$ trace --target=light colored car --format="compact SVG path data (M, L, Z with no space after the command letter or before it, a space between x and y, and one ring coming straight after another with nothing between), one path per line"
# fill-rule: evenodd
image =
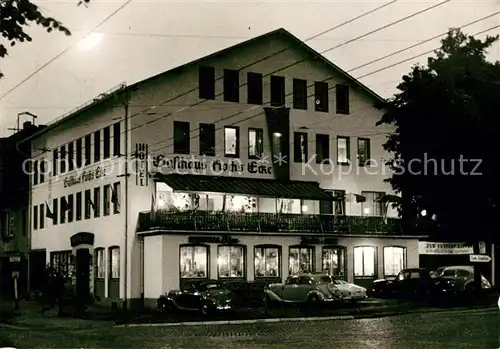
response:
M344 300L356 301L367 297L367 290L360 286L348 283L342 280L330 276L326 274L301 274L288 277L285 283L273 284L269 285L264 291L266 304L279 302L282 303L311 303L328 302Z
M474 268L471 266L450 266L442 268L439 276L443 281L447 283L449 288L459 292L474 292ZM489 281L481 274L482 286L483 289L491 289L491 285Z

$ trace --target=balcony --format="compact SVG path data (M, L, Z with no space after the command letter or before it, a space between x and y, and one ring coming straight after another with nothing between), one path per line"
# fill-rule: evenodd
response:
M139 214L138 232L142 232L154 230L201 232L239 232L284 233L321 233L344 234L375 234L402 235L400 219L375 217L319 215L299 214L251 213L192 211L175 212L163 210L154 213L144 212Z

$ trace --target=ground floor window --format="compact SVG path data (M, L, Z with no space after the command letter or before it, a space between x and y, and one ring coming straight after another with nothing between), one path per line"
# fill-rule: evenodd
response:
M59 273L61 273L67 276L73 276L74 268L74 257L72 251L60 251L56 252L51 252L51 267Z
M218 246L218 276L221 278L240 278L244 277L245 273L245 251L243 246Z
M180 251L180 272L181 278L208 278L208 247L204 246L181 246Z
M276 246L256 246L254 250L254 257L255 277L280 277L279 259L280 261L280 247Z
M376 262L376 248L372 246L358 246L354 248L354 275L360 277L371 277L375 276Z
M110 268L110 278L113 279L119 279L120 277L120 251L119 247L111 247L109 250L109 254L110 264L109 262Z
M396 276L402 270L406 268L406 248L402 247L392 246L384 247L384 276Z
M322 264L323 272L333 276L339 276L343 277L345 269L345 249L342 247L324 247L322 251Z
M99 248L95 250L95 266L96 278L101 279L105 278L105 251L103 248Z
M300 273L310 273L314 271L314 247L290 247L289 252L289 275L294 275Z

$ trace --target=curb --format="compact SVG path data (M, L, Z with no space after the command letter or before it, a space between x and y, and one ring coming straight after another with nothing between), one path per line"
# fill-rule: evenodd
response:
M166 323L156 323L136 324L132 324L116 325L115 327L125 328L126 327L168 327L191 326L216 325L248 324L276 323L283 322L297 322L316 321L339 320L350 320L355 319L355 316L351 315L347 316L339 316L317 317L308 317L286 318L274 318L264 319L248 320L208 321L188 322Z
M367 314L355 315L354 318L357 319L369 319L389 317L395 316L399 316L413 314L426 314L433 313L446 314L467 313L473 311L485 312L489 312L496 311L498 307L490 307L486 308L464 308L451 310L443 309L415 309L403 311L381 312L382 313Z

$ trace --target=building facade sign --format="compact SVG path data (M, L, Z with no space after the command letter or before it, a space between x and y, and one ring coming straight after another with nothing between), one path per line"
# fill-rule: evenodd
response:
M429 242L419 242L419 254L424 255L466 255L473 254L473 246L463 243L451 243Z
M83 183L92 181L103 177L107 174L105 168L101 167L98 167L92 170L84 171L80 174L73 175L69 176L64 179L64 186L65 188L69 187Z
M136 143L136 185L141 186L147 186L149 177L148 160L148 144L144 143Z
M157 155L152 158L152 166L159 172L165 174L175 173L182 174L207 175L217 176L222 174L229 175L241 175L245 174L254 175L272 175L273 171L272 165L269 161L259 160L251 160L244 162L238 159L221 159L202 157L204 158L175 156L169 158L164 155Z

